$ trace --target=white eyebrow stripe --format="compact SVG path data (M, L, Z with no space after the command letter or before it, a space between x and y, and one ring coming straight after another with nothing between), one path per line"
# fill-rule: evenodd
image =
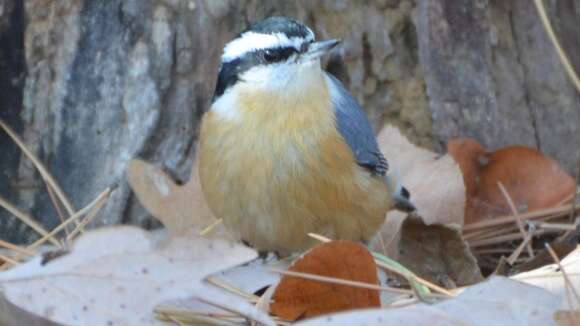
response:
M282 47L292 47L299 49L301 45L304 41L314 41L314 34L309 29L309 34L306 38L296 37L288 38L284 33L265 34L257 33L250 31L244 33L238 38L225 45L222 57L222 62L228 62L240 57L246 53L267 48Z

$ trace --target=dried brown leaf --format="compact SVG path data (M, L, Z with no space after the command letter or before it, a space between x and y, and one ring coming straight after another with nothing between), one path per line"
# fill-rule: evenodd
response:
M502 148L493 152L488 152L473 139L465 138L451 140L448 144L448 151L460 166L462 171L467 193L466 215L465 220L466 224L474 223L497 216L512 213L504 197L498 186L498 182L503 185L513 201L517 209L521 211L532 211L554 206L574 193L575 186L574 179L561 169L557 162L534 149L521 146L513 146Z
M483 278L476 259L463 239L461 231L458 227L451 227L440 225L427 225L417 218L406 218L401 230L401 238L399 244L398 261L419 276L429 281L440 285L446 288L469 285L482 281Z
M285 275L278 285L273 296L274 301L270 306L271 312L284 319L293 321L302 318L308 318L333 312L361 308L380 307L379 291L344 285L332 284ZM290 266L289 271L313 274L373 284L378 284L377 267L371 254L360 244L348 241L332 241L314 247Z

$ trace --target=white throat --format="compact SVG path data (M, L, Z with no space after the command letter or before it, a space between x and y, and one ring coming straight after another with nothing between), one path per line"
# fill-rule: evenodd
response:
M239 97L248 96L255 98L263 97L265 101L275 99L286 102L294 102L307 101L307 96L311 93L312 89L316 88L327 81L324 77L325 73L322 69L319 60L297 63L285 63L263 66L258 66L251 69L241 75L240 80L213 103L212 110L223 119L230 120L236 120L239 116L239 109L237 104L239 101Z

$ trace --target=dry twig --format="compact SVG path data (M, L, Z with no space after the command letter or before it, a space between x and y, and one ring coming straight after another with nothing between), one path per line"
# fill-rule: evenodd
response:
M524 241L528 239L526 246L528 253L530 257L534 257L534 253L530 242L532 239L526 231L523 223L513 201L511 197L501 182L498 181L498 186L510 208L515 219L517 225L520 232L523 236Z

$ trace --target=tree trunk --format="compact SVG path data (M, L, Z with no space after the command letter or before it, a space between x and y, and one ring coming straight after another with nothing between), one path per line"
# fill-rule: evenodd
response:
M140 157L166 169L178 180L187 180L191 169L200 117L209 106L223 45L251 22L272 15L293 16L312 27L319 38L342 38L344 43L328 58L327 68L344 82L363 105L376 129L387 122L399 125L414 142L427 147L440 148L441 143L454 136L472 136L491 148L511 144L523 144L540 148L572 170L580 144L580 98L568 80L529 0L500 1L446 0L319 1L231 0L0 0L0 116L22 135L28 146L49 168L77 208L84 206L106 187L116 183L119 187L100 214L96 224L132 223L150 226L155 223L139 204L126 183L124 171L130 158ZM32 212L47 228L54 227L59 220L40 177L31 164L3 133L0 142L5 159L0 162L0 194L25 211ZM580 6L576 0L545 1L556 31L576 66L580 66L580 30L576 27L580 17ZM1 211L0 238L16 241L29 241L35 234Z

